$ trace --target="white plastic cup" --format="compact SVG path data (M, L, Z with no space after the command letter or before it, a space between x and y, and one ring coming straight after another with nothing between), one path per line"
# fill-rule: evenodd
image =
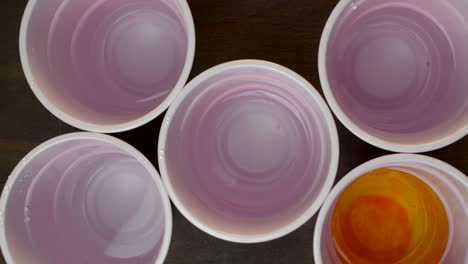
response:
M5 261L10 264L43 264L124 263L133 264L148 263L162 264L168 251L172 232L172 216L170 202L159 176L152 164L138 151L124 142L110 136L90 133L73 133L54 138L38 146L21 160L8 179L0 199L0 244Z
M21 62L28 82L32 90L41 103L54 115L68 124L84 130L107 133L126 131L145 124L164 112L186 83L193 63L195 48L195 36L194 23L187 1L183 0L97 0L30 0L26 8L21 25L19 42Z
M339 152L337 131L330 111L316 89L299 75L286 68L270 62L251 60L243 60L226 63L207 70L189 83L168 110L161 129L158 148L161 175L173 203L188 220L201 230L217 238L238 243L252 243L268 241L281 237L297 229L316 213L333 184L337 169Z
M314 253L315 263L320 264L339 264L342 262L338 258L331 234L331 216L336 202L341 193L355 180L366 173L381 168L395 168L412 174L418 177L430 185L443 201L446 208L449 219L449 239L447 248L440 263L443 264L464 264L468 262L468 240L466 239L468 236L468 177L458 170L445 162L426 156L411 154L395 154L378 158L367 162L354 169L345 176L332 190L321 208L316 224L314 236Z
M341 0L334 10L325 26L320 44L318 62L321 85L327 101L335 115L350 131L363 140L377 147L395 152L412 153L426 152L444 147L468 135L468 52L466 48L468 41L468 3L464 0L429 1L425 0Z

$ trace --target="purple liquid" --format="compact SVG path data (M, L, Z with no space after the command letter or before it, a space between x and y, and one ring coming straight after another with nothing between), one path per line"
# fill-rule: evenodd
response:
M160 105L173 89L182 72L186 58L188 41L180 6L177 1L152 0L136 0L132 1L122 0L75 0L67 1L46 0L38 1L34 6L27 36L27 53L35 81L47 98L62 111L83 121L102 125L126 122L142 116Z
M304 87L290 78L272 70L249 66L243 68L227 69L206 80L192 90L184 99L172 117L164 151L169 177L176 194L184 206L198 220L216 230L231 234L245 236L269 233L294 221L308 209L318 196L329 173L331 152L331 129L327 124L315 98L305 91Z
M466 47L468 40L468 24L456 8L447 1L424 1L420 0L404 1L393 0L391 1L355 1L348 5L336 24L329 42L327 68L331 89L341 108L351 120L363 129L374 135L387 140L414 144L428 142L441 138L464 126L468 121L468 78L466 74L468 67L468 53Z
M63 142L48 148L27 163L12 187L5 213L5 227L8 246L15 263L30 264L80 264L87 263L118 264L153 264L158 256L163 238L165 224L162 198L151 175L136 159L117 147L101 141L90 139L82 139Z

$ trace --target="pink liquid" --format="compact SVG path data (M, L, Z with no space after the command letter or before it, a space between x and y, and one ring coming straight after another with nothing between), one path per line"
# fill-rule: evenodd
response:
M394 0L390 1L354 1L345 8L333 31L328 48L327 68L332 91L342 109L350 119L365 130L382 138L387 138L413 144L425 142L439 138L464 125L468 120L467 99L468 95L467 84L468 54L465 49L468 38L468 25L455 6L451 5L450 1L423 1L419 0L405 1Z
M168 131L167 144L164 149L169 177L177 195L188 210L204 223L224 232L246 236L269 232L295 220L306 210L317 197L323 186L330 169L331 146L331 128L327 127L324 115L314 98L309 94L296 82L271 70L246 66L244 68L228 69L210 78L192 90L179 106L171 119L171 124Z
M63 142L50 147L28 162L11 188L9 199L5 212L5 227L9 250L15 263L30 264L80 264L87 263L118 264L153 264L158 256L165 231L165 224L162 198L151 175L136 159L117 147L92 139Z
M137 118L153 110L165 99L175 86L182 72L186 58L188 41L187 32L179 1L147 0L128 1L124 0L106 0L102 1L88 0L56 1L37 1L33 9L27 35L27 53L36 86L40 87L48 99L63 111L84 121L101 124L116 124Z

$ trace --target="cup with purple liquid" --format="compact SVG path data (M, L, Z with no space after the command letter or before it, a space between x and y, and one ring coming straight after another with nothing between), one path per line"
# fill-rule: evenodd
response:
M185 84L190 72L194 57L195 45L195 35L193 19L186 0L136 0L132 1L120 0L30 0L26 8L20 29L20 52L22 65L28 82L32 90L41 103L53 114L63 121L80 129L97 132L111 133L129 130L147 123L162 113L169 105Z
M124 142L110 136L90 133L73 133L54 138L38 146L22 159L13 171L4 188L0 201L0 243L3 255L8 264L81 264L85 263L128 264L162 264L168 251L172 232L172 216L170 202L159 176L152 164L138 151Z
M332 110L343 124L356 135L368 143L387 150L398 152L426 152L447 146L468 134L468 48L468 2L463 0L428 1L424 0L341 0L332 13L324 29L319 52L319 70L322 87L326 98Z
M338 136L332 115L324 101L311 84L294 72L274 63L252 60L244 60L226 63L207 70L189 83L168 110L161 131L159 141L159 163L162 177L172 201L184 216L198 228L211 235L224 240L241 243L254 243L272 240L283 236L297 229L315 214L331 188L335 178L338 162Z

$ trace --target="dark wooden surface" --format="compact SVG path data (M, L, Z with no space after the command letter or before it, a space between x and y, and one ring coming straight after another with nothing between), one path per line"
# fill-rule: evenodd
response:
M338 1L334 0L189 0L196 26L197 48L191 78L205 70L220 63L238 59L264 59L281 64L294 70L306 78L320 91L320 87L317 65L317 55L320 36L328 15ZM18 48L18 35L22 13L26 4L26 0L5 0L0 3L0 182L2 187L9 174L19 160L33 148L42 142L59 135L77 130L61 122L45 110L33 95L26 82L20 64ZM312 250L313 232L315 218L293 233L283 238L271 242L252 245L244 245L225 242L206 235L193 226L174 208L174 224L173 237L169 253L165 263L172 264L307 264L314 263ZM337 180L353 168L366 161L389 153L371 146L358 139L337 122L340 139L340 163ZM156 152L157 140L162 118L158 118L145 126L116 136L130 143L142 152L157 166ZM446 148L426 154L448 162L468 175L468 136L460 141ZM0 262L4 263L3 257Z

